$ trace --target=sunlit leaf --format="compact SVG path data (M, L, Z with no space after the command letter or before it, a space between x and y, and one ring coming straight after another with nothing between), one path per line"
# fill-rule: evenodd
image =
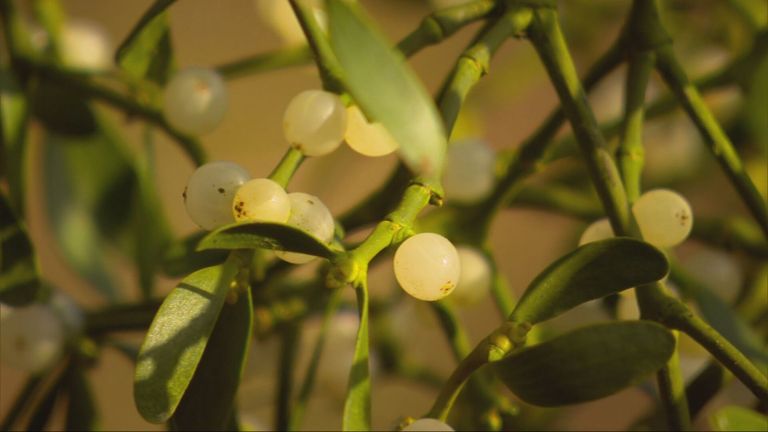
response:
M556 261L540 274L529 286L511 314L510 319L517 322L537 323L554 317L582 303L618 292L628 288L656 281L664 277L669 272L669 263L661 251L644 242L628 238L615 238L584 245Z
M605 397L636 383L663 367L675 348L675 339L668 330L656 323L644 321L626 321L589 326L564 334L545 342L514 352L505 358L493 364L496 374L508 388L525 402L542 406L555 406L579 403Z
M334 256L334 251L327 245L313 236L297 228L283 224L260 222L249 222L227 225L212 232L203 238L198 245L197 251L213 249L249 249L262 248L304 253L325 258L330 258Z
M139 353L135 374L134 397L138 410L146 420L156 423L165 422L172 416L190 383L198 366L233 280L239 268L238 260L232 257L222 265L202 269L186 277L166 298L152 322Z
M434 104L424 87L403 57L383 35L359 5L342 0L329 0L327 4L329 19L329 35L332 48L343 70L345 83L356 102L369 119L383 124L400 145L399 152L406 163L413 172L428 178L438 178L442 173L446 146L446 137L442 121Z
M176 0L156 0L140 19L130 33L117 50L116 57L117 64L136 79L149 79L161 85L166 82L173 68L172 50L170 30L166 9Z
M743 407L737 406L726 406L715 412L710 418L710 420L713 430L730 432L735 431L763 431L768 430L768 416Z
M238 295L237 303L224 305L195 373L171 420L172 424L179 430L227 430L227 425L232 417L235 398L246 360L253 322L253 309L249 289L246 289Z

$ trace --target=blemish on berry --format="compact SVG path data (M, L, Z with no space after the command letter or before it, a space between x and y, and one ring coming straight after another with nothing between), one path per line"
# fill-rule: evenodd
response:
M224 194L225 193L225 189L221 187L220 187L217 189L220 194Z

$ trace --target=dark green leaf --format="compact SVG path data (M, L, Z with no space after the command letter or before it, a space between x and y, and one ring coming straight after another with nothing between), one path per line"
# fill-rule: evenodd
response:
M4 194L0 190L0 302L16 306L20 306L30 303L39 297L42 287L39 277L33 246L24 227L14 214Z
M327 245L316 238L297 228L283 224L259 222L251 222L247 223L238 223L222 227L212 232L202 239L198 245L197 251L212 249L249 249L262 248L304 253L325 258L330 258L334 256L334 251Z
M168 247L162 260L162 270L167 276L176 277L188 274L201 268L211 266L223 262L226 258L227 252L223 250L212 250L196 251L198 243L209 233L204 231L198 231L173 243Z
M746 408L738 406L726 406L711 415L710 421L714 431L764 431L768 430L768 418L764 415Z
M222 265L202 269L188 276L170 293L161 306L150 327L140 351L135 372L134 397L138 410L144 418L151 422L160 423L167 421L173 414L191 380L203 354L206 345L217 320L230 286L239 268L239 263L236 257L232 257Z
M402 54L396 51L357 4L341 0L328 0L330 42L334 52L345 74L344 78L349 91L368 118L383 124L400 145L400 153L406 163L413 172L428 178L438 178L442 173L446 146L446 138L442 121L434 104L418 78L406 63Z
M23 216L25 187L24 183L25 161L29 113L29 105L25 96L8 69L0 69L0 136L2 140L0 147L0 178L5 177L8 183L10 202L16 213Z
M342 423L342 431L362 431L371 429L371 386L369 364L368 306L369 302L367 286L361 286L356 289L357 294L358 306L360 313L360 319L352 365L349 375L347 394L345 402Z
M98 417L96 404L84 371L72 365L67 373L67 395L66 430L71 431L88 431L97 429Z
M74 89L53 82L43 81L35 91L32 104L34 114L42 123L48 131L62 135L87 136L96 133L98 128L96 117L87 101Z
M615 238L584 245L553 263L531 283L511 314L510 319L517 322L528 322L534 324L554 317L584 302L600 298L625 289L659 280L665 276L669 270L669 263L661 251L644 242L628 238Z
M645 321L626 321L588 326L557 337L543 343L514 352L507 357L493 364L497 374L507 387L525 402L542 406L555 406L579 403L605 397L638 382L651 373L663 367L674 350L675 340L671 333L659 324Z
M116 61L121 68L137 79L149 79L161 85L165 84L173 68L171 38L166 9L176 0L156 0L150 8L144 14L128 36L118 49L116 55Z
M209 339L203 355L192 379L171 420L177 430L227 430L228 421L232 418L235 398L245 364L253 322L253 309L249 288L238 295L237 303L224 305L215 327Z

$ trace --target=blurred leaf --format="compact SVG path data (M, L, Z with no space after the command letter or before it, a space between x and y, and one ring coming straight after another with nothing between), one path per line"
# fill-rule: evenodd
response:
M97 430L98 417L96 403L88 382L83 370L72 365L67 373L67 399L66 426L65 430L72 431L86 431Z
M161 306L148 331L140 351L135 372L134 397L138 410L145 419L154 423L161 423L166 421L172 416L192 379L217 320L230 286L238 270L238 260L233 256L224 264L200 270L188 276L170 293Z
M32 108L35 116L49 132L65 135L86 136L97 133L98 127L96 117L86 100L74 89L48 81L42 81L33 94Z
M162 270L165 274L172 277L176 277L188 274L201 268L211 266L223 262L226 258L227 252L223 250L212 250L196 251L198 244L202 238L209 234L205 231L198 231L174 242L167 248L161 264Z
M350 431L371 430L371 385L369 365L369 353L368 316L369 300L367 286L359 286L356 290L360 319L352 365L349 374L347 393L345 401L342 423L342 430Z
M368 118L384 125L400 145L399 151L406 163L413 172L428 178L439 178L442 172L446 148L446 137L442 121L432 100L416 75L406 63L402 54L395 50L359 5L342 0L330 0L326 3L328 8L330 41L334 52L345 74L344 79L349 91Z
M517 322L528 322L534 324L554 317L582 303L618 292L628 288L656 281L664 277L669 270L669 264L663 253L649 244L641 241L628 238L614 238L602 241L589 243L580 247L556 261L540 274L529 286L511 314L510 319Z
M330 259L335 253L324 243L313 236L297 228L283 224L260 222L246 222L227 225L212 232L203 238L198 245L197 250L201 251L211 249L249 249L262 248L303 253Z
M24 430L33 431L41 431L46 429L60 395L62 392L65 381L66 370L58 370L58 376L53 377L53 381L47 389L35 407L29 420Z
M237 303L224 305L195 373L171 420L177 430L228 430L227 425L232 417L236 394L245 365L253 322L253 309L249 288L238 294Z
M176 0L156 0L140 19L130 33L117 50L116 61L118 65L136 79L148 79L162 85L167 81L173 68L172 50L170 30L166 9Z
M18 214L24 216L24 201L25 187L24 182L25 156L29 114L29 105L24 94L8 69L0 69L0 136L3 140L0 149L0 178L4 177L8 180L9 200L12 206Z
M768 430L768 417L752 410L738 406L727 406L720 409L710 416L710 422L714 431L763 431Z
M493 364L497 374L507 387L525 402L542 406L555 406L579 403L605 397L638 382L651 373L663 367L674 350L675 340L671 333L659 324L646 321L627 321L594 325L578 329L537 345L514 352L507 357Z
M35 255L32 243L24 227L14 214L4 193L0 192L0 302L15 306L21 306L29 303L38 298L42 288L39 277Z

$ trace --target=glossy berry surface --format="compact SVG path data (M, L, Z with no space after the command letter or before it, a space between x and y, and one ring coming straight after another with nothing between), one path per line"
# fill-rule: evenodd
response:
M309 194L298 192L287 194L290 202L290 214L286 223L300 229L317 238L322 242L327 243L331 241L333 237L335 225L332 214L328 208L315 196ZM277 251L276 255L280 258L288 262L295 264L300 264L308 262L316 258L310 255L298 253Z
M283 119L283 127L284 135L289 144L308 156L321 156L332 152L337 149L343 140L346 131L347 123L346 109L338 96L332 93L320 90L309 90L298 94L290 102L285 111Z
M438 300L447 296L453 291L459 281L460 275L460 265L458 253L452 243L443 236L432 233L421 233L413 236L404 241L398 248L394 257L394 270L396 278L401 287L409 294L418 299L428 301Z
M579 241L579 246L592 242L608 239L614 237L614 233L608 218L601 218L588 226L582 234Z
M231 205L231 210L235 220L239 222L245 221L258 222L268 222L285 223L288 219L290 212L290 203L288 195L280 185L268 178L260 178L247 181L237 190Z
M439 420L430 418L422 418L415 421L403 429L403 431L422 432L430 431L439 432L450 432L455 430L452 427L445 423Z
M202 135L213 131L221 122L226 112L228 104L228 97L224 81L218 73L210 69L200 68L187 68L174 75L166 86L164 93L163 112L166 119L170 125L182 132L193 135Z
M475 248L467 246L460 246L456 248L459 258L461 271L459 281L456 287L450 297L451 301L459 305L472 305L477 303L487 295L490 289L492 282L492 271L491 266L487 259L482 252Z
M216 161L200 166L192 175L188 181L184 194L186 210L191 219L198 225L207 230L213 230L222 225L234 222L235 220L232 214L232 202L238 188L250 179L250 175L246 169L232 162L222 161Z
M687 200L681 195L671 190L665 189L655 189L641 195L634 204L632 210L641 232L644 240L658 247L670 247L678 245L686 239L690 233L693 225L693 213Z
M356 105L347 107L347 128L345 136L345 142L355 151L365 156L376 157L387 155L397 150L399 146L395 140L381 123L372 123L368 121L362 112Z

